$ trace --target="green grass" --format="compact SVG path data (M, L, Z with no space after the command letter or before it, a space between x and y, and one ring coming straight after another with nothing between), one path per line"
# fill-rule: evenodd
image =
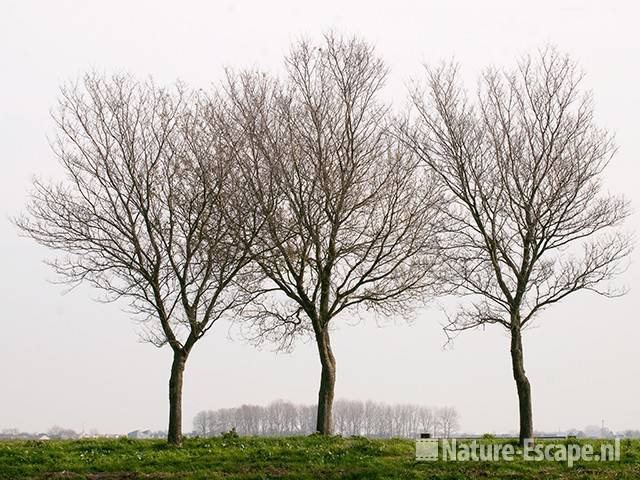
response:
M539 462L519 460L511 462L415 462L414 457L414 441L404 439L372 440L361 438L322 437L321 436L280 438L186 439L183 448L173 448L159 440L102 439L71 441L0 441L0 479L89 479L100 480L127 479L330 479L334 478L355 479L462 479L485 478L510 479L623 479L640 478L640 441L623 440L621 446L621 460L617 462L579 462L571 468L564 463L545 461Z

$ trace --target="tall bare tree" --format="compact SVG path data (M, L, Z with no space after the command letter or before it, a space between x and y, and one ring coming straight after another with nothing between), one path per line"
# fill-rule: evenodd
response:
M451 438L454 433L459 429L459 416L457 410L453 407L440 407L435 413L435 427L443 438Z
M152 83L140 83L122 75L108 80L92 73L78 84L63 88L55 119L59 135L53 147L66 177L60 184L35 181L26 214L16 221L22 232L44 245L67 253L51 264L67 282L87 282L104 291L108 300L127 299L134 313L144 321L144 338L159 347L168 344L173 353L169 390L169 414L168 441L174 444L181 444L181 398L185 363L195 343L225 314L242 305L249 298L250 274L245 268L249 259L247 248L231 239L226 218L234 216L222 208L229 190L233 189L233 172L227 163L216 128L199 110L212 108L212 104L201 102L180 85L172 89L159 88Z
M263 229L252 249L255 260L270 281L268 291L277 292L262 298L252 313L258 338L272 338L287 348L298 334L311 334L317 346L322 370L318 399L317 431L325 435L332 432L331 416L337 365L329 338L332 323L338 316L367 309L380 314L407 312L434 287L432 272L438 253L438 203L442 199L436 185L418 166L416 158L388 132L388 107L378 99L388 71L371 47L358 39L346 39L328 35L320 48L303 41L294 47L286 60L287 74L284 84L257 72L230 76L227 89L229 130L228 141L244 174L245 188L239 190L238 203L247 207Z
M460 293L473 296L473 300L454 315L446 329L453 333L489 324L500 324L510 333L512 369L518 392L521 442L533 437L533 427L530 383L525 373L521 333L542 310L577 291L590 290L609 297L624 293L607 282L620 272L631 249L631 239L617 228L628 214L628 203L621 197L611 196L602 191L602 173L615 152L612 136L594 124L591 94L581 92L580 85L583 76L571 59L550 47L535 57L525 57L513 73L487 69L481 77L478 95L474 102L459 84L456 66L449 65L427 70L428 89L414 92L415 122L403 132L405 141L438 176L450 195L448 216L454 227L451 238L447 274Z

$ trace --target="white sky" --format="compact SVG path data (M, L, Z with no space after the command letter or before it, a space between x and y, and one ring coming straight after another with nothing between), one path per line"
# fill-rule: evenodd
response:
M0 247L0 323L0 426L40 432L55 424L81 429L97 428L103 432L124 432L138 428L166 429L170 352L137 342L136 325L117 305L93 302L96 292L83 287L63 296L64 287L50 283L54 275L41 261L50 253L18 235L8 219L22 208L32 175L55 175L58 170L45 136L53 131L48 110L55 104L58 86L92 68L109 73L125 71L163 83L179 78L201 88L221 79L223 66L279 69L289 44L304 34L315 38L328 29L362 36L373 43L392 69L388 93L400 106L406 101L406 80L420 77L421 63L456 57L470 80L486 64L510 66L518 55L551 42L573 55L587 72L586 85L594 90L598 122L617 133L619 153L606 174L609 189L627 194L636 209L640 204L638 122L640 107L640 37L637 30L640 8L635 1L482 1L361 1L269 2L111 1L107 2L2 0L0 7ZM453 349L443 350L442 314L435 308L420 313L412 327L405 324L341 326L332 340L337 360L337 397L457 406L464 431L505 432L517 429L516 391L510 369L508 337L497 327L460 336ZM543 313L525 339L525 365L532 384L535 428L550 430L605 423L612 429L640 428L639 295L635 288L640 280L637 252L623 282L633 289L624 299L609 300L582 293ZM315 403L320 369L313 343L301 344L292 355L277 354L228 339L226 326L221 324L196 346L188 362L183 399L185 432L191 429L191 417L200 410L283 398L302 403ZM627 226L639 232L639 217L634 214Z

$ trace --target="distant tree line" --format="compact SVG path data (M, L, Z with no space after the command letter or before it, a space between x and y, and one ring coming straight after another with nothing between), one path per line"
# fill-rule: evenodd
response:
M360 435L374 438L411 437L425 431L437 437L449 437L459 432L458 411L451 407L434 408L410 404L389 405L368 401L337 400L334 420L337 433L345 436ZM302 428L307 421L307 427L315 425L315 405L298 405L278 399L265 407L256 405L243 405L237 408L201 411L194 418L192 436L215 436L235 428L236 433L243 435L307 435L314 431ZM46 440L109 437L115 438L123 435L117 434L100 434L97 429L79 432L71 428L54 425L45 432L27 432L14 428L0 429L0 440L19 439ZM616 431L606 427L589 425L581 429L572 428L564 431L536 431L534 436L566 435L581 438L640 438L640 430L627 429ZM144 439L158 439L166 437L167 430L132 430L125 435L129 438ZM510 434L486 434L498 438L510 438Z
M414 437L423 431L439 437L450 437L459 429L459 416L456 409L448 406L435 408L412 404L398 404L392 405L371 401L357 401L341 399L334 402L333 410L334 432L346 436L357 435L382 438L393 437ZM288 401L278 400L265 406L253 405L243 405L239 407L202 411L196 414L193 421L193 434L201 436L214 436L234 429L239 435L256 436L306 435L315 432L317 405L298 405Z

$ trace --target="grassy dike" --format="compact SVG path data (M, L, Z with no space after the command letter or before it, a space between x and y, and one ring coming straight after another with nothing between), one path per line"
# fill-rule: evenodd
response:
M570 469L566 463L550 461L525 461L521 459L510 462L415 462L415 443L405 439L370 440L365 438L311 437L260 438L256 437L186 439L183 448L174 448L159 440L91 439L72 441L0 441L0 479L271 479L275 478L288 479L466 479L485 478L508 479L640 479L640 440L621 440L621 457L619 462L578 462Z

